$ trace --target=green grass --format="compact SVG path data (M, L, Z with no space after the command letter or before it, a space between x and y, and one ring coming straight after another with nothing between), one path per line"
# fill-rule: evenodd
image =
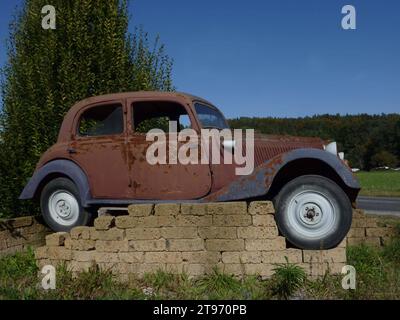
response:
M291 297L303 286L305 282L307 277L305 271L301 267L296 265L289 262L287 257L285 257L286 263L281 264L277 264L274 270L274 274L272 278L273 284L272 289L273 293L279 297L279 298L287 300Z
M274 276L270 279L264 280L257 276L249 276L242 279L221 272L217 269L205 276L195 279L190 278L185 274L176 275L160 271L146 274L142 279L134 278L124 283L118 282L109 271L104 271L94 267L87 272L83 272L75 277L63 265L58 267L56 290L43 290L40 285L39 271L35 264L34 256L31 250L27 252L4 257L0 259L0 299L55 299L66 300L77 299L106 300L119 299L123 300L184 299L213 299L222 300L236 299L241 300L256 299L400 299L400 238L395 238L381 249L364 245L347 248L348 263L356 268L356 290L344 290L341 286L342 276L326 274L323 278L313 279L307 278L299 267L290 263L276 265Z
M366 196L381 196L396 197L400 197L400 171L372 171L370 172L357 172L356 175L360 182L362 188L360 194Z
M400 239L396 238L382 248L365 245L354 246L347 248L347 264L355 267L356 273L356 290L343 290L341 286L341 281L342 277L339 275L328 275L320 279L309 282L305 289L306 296L318 299L335 299L358 300L379 300L381 299L400 300L400 264L398 251L400 247Z
M26 252L0 258L0 300L49 299L70 300L83 299L96 300L129 299L142 300L157 299L262 299L268 299L272 297L268 287L268 281L262 280L258 277L253 276L240 280L230 275L222 273L215 269L213 273L197 279L191 279L185 274L177 275L161 271L146 274L142 279L134 278L127 282L121 283L108 271L101 270L95 267L88 271L79 273L76 277L63 265L57 267L56 290L43 290L40 285L40 275L35 263L33 250Z
M38 275L39 270L36 266L33 251L28 249L28 252L20 253L13 255L4 257L0 259L0 299L14 300L37 299L59 299L63 300L78 299L141 299L144 295L136 288L129 288L127 285L116 282L110 272L98 270L97 268L84 272L80 273L78 277L73 277L72 273L64 266L59 266L57 272L57 290L43 290L40 285L40 279Z

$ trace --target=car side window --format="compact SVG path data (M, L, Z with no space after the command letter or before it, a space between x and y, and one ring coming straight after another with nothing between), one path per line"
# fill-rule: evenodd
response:
M180 115L179 120L179 124L181 129L191 128L191 122L188 114L182 114L184 115Z
M93 136L114 135L123 133L123 127L124 129L123 120L123 112L122 105L118 104L112 104L110 105L102 105L93 107L85 111L82 115L79 121L78 132L79 136Z
M146 133L152 129L160 129L165 132L169 132L169 121L177 121L177 132L185 128L190 128L191 124L189 116L185 108L178 103L165 101L149 101L147 102L137 102L132 104L133 112L132 111L133 119L133 125L135 133Z

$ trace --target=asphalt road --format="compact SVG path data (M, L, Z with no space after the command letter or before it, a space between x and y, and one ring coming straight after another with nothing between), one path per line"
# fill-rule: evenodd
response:
M359 196L357 199L357 207L365 210L365 212L369 214L388 215L400 216L400 198L378 197L369 197Z

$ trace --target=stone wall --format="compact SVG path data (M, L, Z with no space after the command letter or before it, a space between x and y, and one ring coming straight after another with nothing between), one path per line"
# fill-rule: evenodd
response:
M400 222L400 219L396 218L379 217L370 215L366 215L362 210L353 210L353 220L351 229L348 234L347 239L347 245L358 245L363 243L376 246L381 246L385 244L390 238L396 235L397 231L395 227L396 222Z
M43 246L45 243L45 236L51 232L34 217L28 216L30 217L23 217L12 219L4 219L0 220L0 256L2 256L15 253L15 252L24 250L28 247L34 247Z
M127 216L102 216L96 219L93 227L76 227L69 233L55 233L46 237L46 245L35 250L39 268L47 264L56 265L64 261L72 272L77 272L88 269L96 263L100 268L108 269L123 279L129 279L129 275L141 276L145 273L160 270L176 273L184 272L191 276L199 276L211 271L216 267L223 272L240 276L257 274L265 278L271 276L276 263L285 263L285 256L291 262L302 266L310 276L323 275L328 269L333 273L339 273L346 260L346 240L336 248L323 251L305 251L290 247L279 233L274 218L274 209L271 202L257 201L249 204L242 202L198 204L183 204L131 205Z

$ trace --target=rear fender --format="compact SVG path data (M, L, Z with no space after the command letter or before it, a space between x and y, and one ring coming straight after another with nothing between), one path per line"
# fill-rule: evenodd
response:
M85 173L83 171L77 164L69 160L61 159L52 161L46 164L36 171L27 184L23 190L19 198L21 200L33 199L37 194L43 186L43 183L47 181L51 176L60 174L58 175L64 176L72 180L78 189L82 206L87 207L87 203L91 198L89 183Z

